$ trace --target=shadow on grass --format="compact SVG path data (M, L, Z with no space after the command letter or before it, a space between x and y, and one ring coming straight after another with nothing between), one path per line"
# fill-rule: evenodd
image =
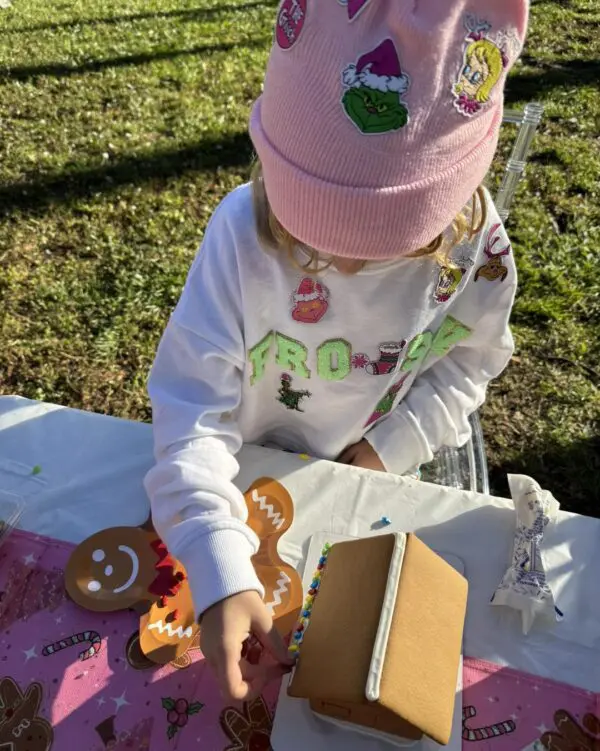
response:
M0 82L9 80L24 81L44 75L52 76L58 78L102 71L109 68L118 68L144 64L164 60L170 60L185 56L199 55L230 51L239 48L252 48L266 46L270 41L270 37L261 38L196 46L189 49L167 50L121 56L98 60L93 60L77 65L71 65L63 63L51 63L38 65L9 68L0 73Z
M578 87L586 85L600 86L600 60L572 60L552 65L540 65L530 58L523 57L523 62L527 65L534 65L539 69L535 71L518 73L509 77L504 101L509 105L519 101L537 100L543 97L544 93L563 87Z
M552 492L560 503L563 510L600 518L600 436L596 435L586 440L576 441L568 446L561 446L552 441L533 443L514 460L490 469L490 483L494 494L503 497L510 497L506 475L510 473L525 474L537 479L544 488Z
M178 21L189 21L204 20L227 13L264 7L273 7L275 2L261 0L257 2L249 2L238 4L180 10L143 12L138 14L126 14L102 18L78 19L63 22L45 23L34 25L3 29L4 34L16 34L50 30L51 31L76 28L78 29L86 26L117 25L121 23L160 19L168 19L172 18Z
M7 215L14 210L22 210L36 213L55 203L66 204L73 200L104 192L111 192L119 186L136 184L157 178L164 179L188 173L214 169L218 167L232 168L250 164L252 146L246 133L239 133L226 138L207 139L181 148L168 149L124 157L114 164L70 171L48 176L31 183L23 182L6 185L0 188L0 215Z

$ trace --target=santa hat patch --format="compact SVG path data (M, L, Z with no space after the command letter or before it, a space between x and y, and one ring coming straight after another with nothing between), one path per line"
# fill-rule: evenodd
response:
M409 77L402 72L397 51L391 39L386 39L376 48L360 57L356 64L349 64L343 72L343 84L350 88L364 86L368 88L382 92L395 92L402 95L408 88L410 83Z

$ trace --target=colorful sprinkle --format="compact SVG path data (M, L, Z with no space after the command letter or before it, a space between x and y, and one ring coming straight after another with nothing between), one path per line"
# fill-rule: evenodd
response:
M387 516L383 516L380 521L383 525L387 526L391 524L391 520Z
M308 461L312 458L307 454L305 453L301 453L300 455L299 453L299 458L306 461Z
M35 465L32 470L31 474L35 476L36 475L40 474L42 471L42 469L40 465Z
M291 643L288 650L295 653L299 651L299 646L302 642L306 628L308 627L314 599L318 593L324 568L331 545L328 542L323 548L319 562L318 568L311 583L310 588L304 602L302 610L294 629Z

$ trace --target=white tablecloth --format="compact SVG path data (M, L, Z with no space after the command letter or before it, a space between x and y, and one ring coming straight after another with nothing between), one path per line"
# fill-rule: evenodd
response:
M490 606L489 601L507 565L513 539L515 518L511 502L352 468L323 461L309 461L296 456L247 445L240 454L241 471L236 483L244 490L259 476L275 477L285 485L295 502L295 520L279 549L301 572L310 536L316 530L358 536L383 532L378 522L384 514L393 522L386 530L415 531L432 547L458 556L463 561L470 588L464 653L600 692L600 521L563 512L547 534L550 583L566 619L550 628L535 628L528 636L522 636L518 614L503 608ZM33 532L75 542L102 528L118 524L140 524L150 511L141 480L153 462L151 426L12 397L0 397L0 489L24 494L27 508L20 527ZM41 467L41 473L31 476L33 466Z

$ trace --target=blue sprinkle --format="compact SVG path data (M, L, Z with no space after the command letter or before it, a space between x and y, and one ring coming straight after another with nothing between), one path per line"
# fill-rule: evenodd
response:
M302 616L306 618L308 618L310 615L311 611L309 610L305 610L302 612Z
M294 637L294 638L296 641L300 641L302 639L303 633L304 632L295 632Z
M315 579L311 584L311 588L316 589L319 587L320 581L320 580Z
M319 564L322 565L324 565L326 563L327 559L325 556L322 556L319 560Z
M383 525L387 526L391 524L391 520L386 516L382 516L380 521Z

